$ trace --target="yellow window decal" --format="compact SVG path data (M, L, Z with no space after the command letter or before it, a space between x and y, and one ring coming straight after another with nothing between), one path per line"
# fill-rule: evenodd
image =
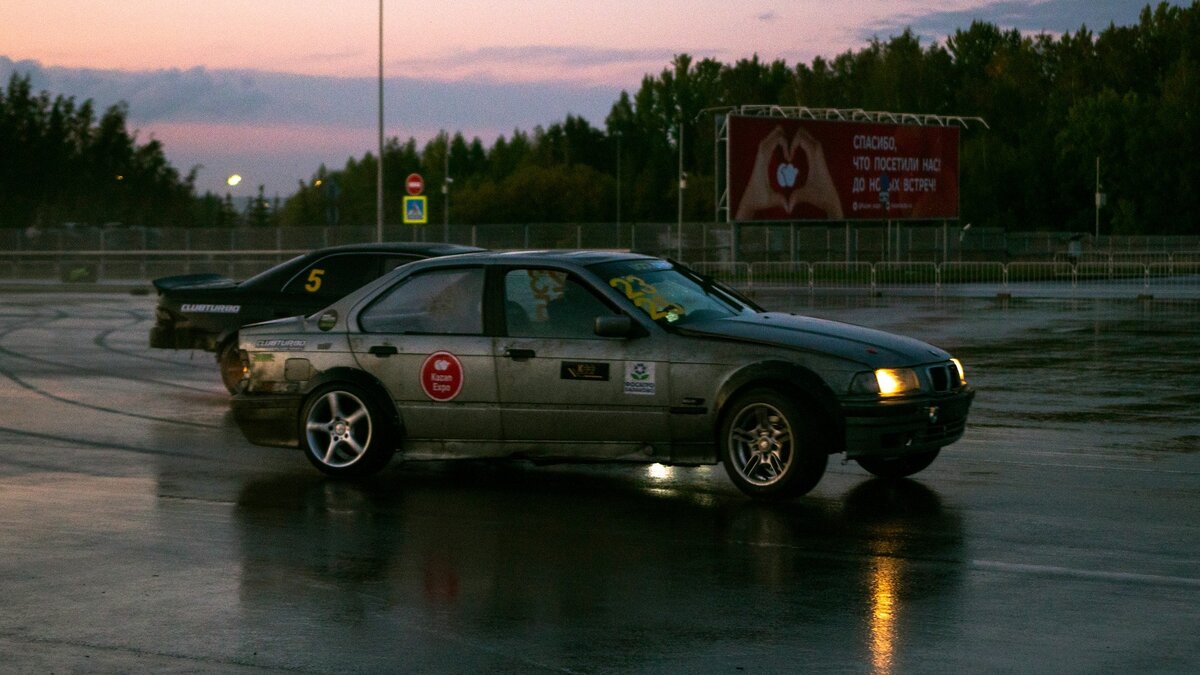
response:
M662 297L656 288L639 277L634 275L628 275L624 277L617 277L610 280L610 286L624 293L635 305L643 310L654 320L665 318L670 322L676 321L687 312L683 307L676 303L672 303Z

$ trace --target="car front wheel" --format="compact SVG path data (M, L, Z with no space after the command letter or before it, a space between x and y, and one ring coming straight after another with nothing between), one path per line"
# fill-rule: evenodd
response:
M931 451L893 458L859 458L857 461L861 467L876 476L883 478L903 478L917 473L928 467L936 458L941 450L936 449Z
M786 499L807 493L819 482L825 470L828 456L816 417L800 408L797 402L773 389L754 389L739 396L733 401L723 419L719 437L722 462L733 483L746 494L754 498L770 500Z
M377 472L386 464L393 454L386 422L367 394L357 387L345 383L320 388L310 396L303 407L300 435L308 459L321 471L331 475L344 476L362 476Z

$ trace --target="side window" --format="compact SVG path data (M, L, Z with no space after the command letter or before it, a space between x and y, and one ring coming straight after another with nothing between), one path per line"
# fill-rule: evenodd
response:
M594 318L615 313L586 286L562 271L538 269L510 270L505 277L505 312L508 336L524 337L594 338Z
M325 299L331 302L348 294L380 276L380 256L365 254L341 254L327 256L308 265L284 287L283 292L292 295Z
M384 293L362 312L359 319L362 330L369 333L402 333L479 335L483 333L483 313L482 309L484 274L482 268L436 270L408 277Z

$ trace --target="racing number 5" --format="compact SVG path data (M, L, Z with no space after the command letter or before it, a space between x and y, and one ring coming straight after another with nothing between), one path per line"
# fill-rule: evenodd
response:
M313 293L317 292L320 288L322 284L322 277L325 273L325 270L319 268L315 268L310 271L307 282L304 287L308 292Z

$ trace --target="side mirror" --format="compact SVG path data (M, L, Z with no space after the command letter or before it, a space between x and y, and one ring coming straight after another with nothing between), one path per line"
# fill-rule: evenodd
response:
M594 333L601 337L624 338L638 337L642 334L641 328L628 315L613 315L596 317L594 321Z

